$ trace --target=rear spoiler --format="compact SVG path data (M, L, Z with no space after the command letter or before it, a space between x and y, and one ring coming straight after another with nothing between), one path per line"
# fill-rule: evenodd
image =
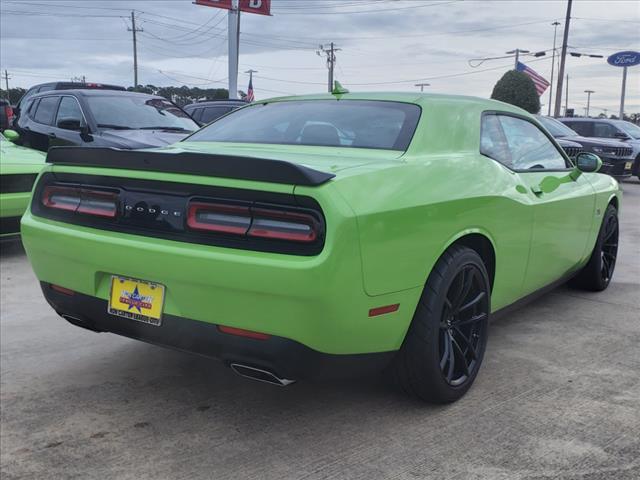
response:
M311 186L317 186L325 183L334 177L334 174L322 172L300 165L284 161L249 157L187 152L171 153L148 151L123 150L114 148L73 147L53 147L48 152L46 162L51 164L86 167L92 167L161 172L228 178L275 183Z

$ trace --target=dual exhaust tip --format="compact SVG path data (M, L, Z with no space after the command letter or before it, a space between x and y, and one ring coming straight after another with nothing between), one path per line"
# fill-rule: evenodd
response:
M253 380L271 384L283 387L290 385L296 381L294 380L285 379L279 377L272 372L262 369L238 363L231 363L230 368L237 374L243 377Z

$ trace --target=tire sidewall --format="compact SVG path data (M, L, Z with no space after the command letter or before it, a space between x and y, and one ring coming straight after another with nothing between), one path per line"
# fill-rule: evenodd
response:
M453 256L453 261L445 267L443 279L433 283L431 275L427 283L426 293L421 300L427 308L417 310L416 314L425 316L421 320L427 322L429 335L424 346L424 374L433 381L431 385L437 397L450 401L456 400L466 393L474 381L482 364L487 342L489 318L487 318L483 337L479 346L477 363L474 370L464 383L458 386L453 386L448 383L442 374L440 367L440 357L439 346L440 324L445 301L445 297L453 281L462 268L468 265L472 265L478 269L487 294L488 310L489 316L491 309L490 298L491 294L487 271L482 259L476 252L468 248L463 248ZM424 315L424 311L433 312L428 315Z

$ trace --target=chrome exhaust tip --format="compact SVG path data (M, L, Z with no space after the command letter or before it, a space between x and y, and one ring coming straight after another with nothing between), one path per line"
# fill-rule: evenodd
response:
M249 379L283 387L290 385L296 381L294 380L284 379L279 377L273 373L269 371L250 366L237 363L231 363L230 367L236 374Z

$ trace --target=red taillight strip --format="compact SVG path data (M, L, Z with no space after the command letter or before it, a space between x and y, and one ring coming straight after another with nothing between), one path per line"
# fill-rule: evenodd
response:
M251 210L254 216L252 225L248 233L249 236L310 243L316 241L318 234L318 223L312 215L301 213L257 208Z
M313 243L318 239L321 230L320 223L313 215L305 213L261 207L257 208L241 205L234 205L194 201L188 205L187 226L194 230L207 231L217 233L223 233L304 243Z
M46 186L42 195L42 201L43 205L49 208L111 218L115 218L117 214L117 194L112 192L108 192L86 189L79 187L53 186Z
M261 340L266 340L270 338L270 335L258 332L231 327L219 325L217 329L223 333L232 335L239 336Z

